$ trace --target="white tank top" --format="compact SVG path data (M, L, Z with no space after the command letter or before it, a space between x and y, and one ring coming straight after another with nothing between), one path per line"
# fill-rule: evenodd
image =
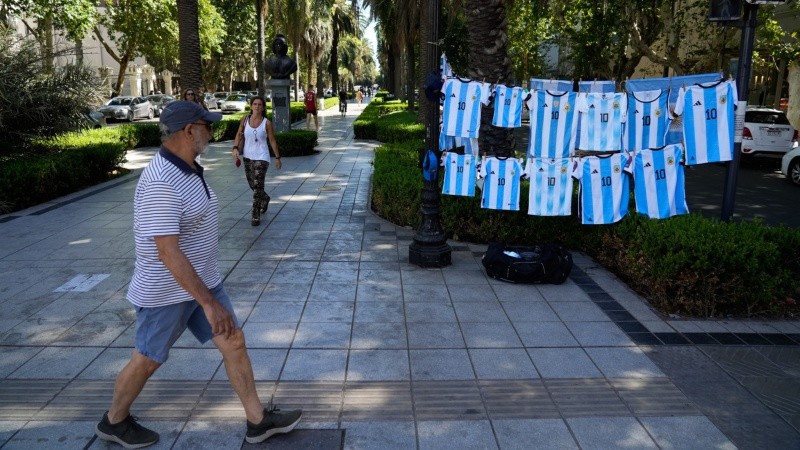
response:
M254 128L250 126L250 120L249 115L245 122L244 133L244 142L243 157L253 160L261 160L270 162L270 155L269 151L266 127L268 119L264 117L258 127Z

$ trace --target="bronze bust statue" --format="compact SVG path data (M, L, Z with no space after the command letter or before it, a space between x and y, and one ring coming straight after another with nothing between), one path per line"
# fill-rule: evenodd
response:
M297 64L295 60L287 55L288 45L285 35L277 34L272 43L272 48L273 54L265 62L266 68L272 79L288 79L291 75L297 71Z

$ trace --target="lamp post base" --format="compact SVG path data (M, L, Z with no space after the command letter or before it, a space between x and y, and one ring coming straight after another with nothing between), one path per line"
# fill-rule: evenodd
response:
M440 217L440 195L433 182L426 182L422 190L422 205L423 219L421 224L414 236L413 241L409 248L409 263L424 267L444 267L451 264L451 249L447 243L447 237L441 226Z
M422 267L440 268L451 265L451 249L447 243L433 246L422 244L414 241L409 247L409 263Z

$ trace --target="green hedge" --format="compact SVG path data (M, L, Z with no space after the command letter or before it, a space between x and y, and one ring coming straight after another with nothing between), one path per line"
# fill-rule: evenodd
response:
M424 141L425 131L424 125L417 123L415 114L406 111L408 104L395 101L384 103L383 99L376 98L368 104L362 113L354 122L354 134L357 139L371 139L383 142L400 142L408 140Z
M797 297L800 263L796 249L800 248L800 230L765 226L756 222L722 222L695 215L680 216L665 220L652 220L632 212L618 224L604 226L582 225L576 213L568 217L547 217L529 216L526 211L498 211L481 209L479 197L441 196L441 224L453 239L482 243L498 241L523 245L554 241L562 242L571 249L587 253L624 280L662 312L698 317L752 316L771 317L797 317L798 307L785 304L786 297ZM422 146L414 142L386 144L376 149L371 200L373 209L383 217L398 225L416 228L421 220L420 212L422 179L419 163ZM521 204L527 204L528 182L522 181ZM575 195L572 208L577 209L578 199Z

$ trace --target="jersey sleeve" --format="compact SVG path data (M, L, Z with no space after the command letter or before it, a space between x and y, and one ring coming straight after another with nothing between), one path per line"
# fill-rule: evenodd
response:
M581 113L588 113L588 99L589 93L578 93L577 97L575 102L576 112Z
M683 114L684 103L687 90L685 87L681 87L678 92L677 100L673 112L676 117Z
M488 106L490 102L490 98L494 92L490 84L486 82L482 82L480 85L480 101L482 105Z
M582 170L584 162L584 158L573 158L572 169L572 177L576 179L581 179L583 171Z
M524 102L527 107L529 111L533 111L535 106L535 96L537 95L536 91L532 90L528 93L529 95Z

